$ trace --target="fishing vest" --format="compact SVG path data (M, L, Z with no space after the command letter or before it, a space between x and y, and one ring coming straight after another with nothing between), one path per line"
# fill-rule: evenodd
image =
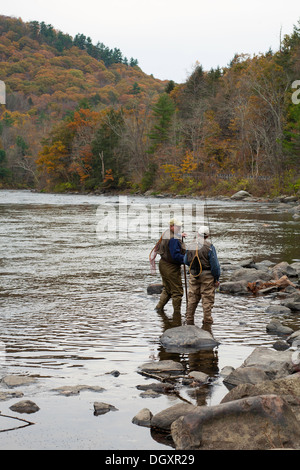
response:
M211 245L210 241L204 240L203 245L202 243L198 244L198 255L203 271L210 271L211 268L209 260L209 253ZM197 241L195 241L188 250L187 255L187 260L190 267L190 273L194 276L198 276L200 272L200 268L199 261L196 255Z
M169 247L169 242L171 238L174 238L174 233L169 230L169 229L164 232L158 251L158 253L164 261L169 262L167 263L177 264L173 259L170 252ZM182 242L180 238L178 238L179 243L181 248L181 254L185 254L184 244Z

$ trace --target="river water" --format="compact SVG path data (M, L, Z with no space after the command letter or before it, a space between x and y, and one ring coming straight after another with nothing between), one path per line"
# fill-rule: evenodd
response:
M63 195L1 190L0 198L0 377L12 374L33 376L36 383L12 389L22 391L25 399L33 400L41 409L35 414L21 415L10 410L10 406L21 399L13 398L1 402L2 415L26 419L34 424L29 426L0 433L0 449L169 449L168 445L152 434L149 429L132 424L131 419L143 408L148 408L154 414L185 399L196 405L217 405L227 392L219 372L225 366L239 367L256 346L271 346L279 337L265 333L270 316L265 311L268 304L280 301L275 297L232 297L217 292L212 333L221 344L211 352L203 351L196 354L169 354L160 346L159 338L165 329L172 326L172 307L168 304L164 318L154 310L158 296L147 295L147 285L160 282L160 274L151 275L148 258L149 253L167 222L168 210L176 206L191 232L193 219L200 222L204 208L204 222L209 225L220 262L236 262L254 256L255 260L300 261L299 244L300 223L293 220L290 213L276 210L276 204L220 200L172 199L95 195ZM179 390L181 398L174 395L162 395L157 398L143 398L136 386L150 382L138 373L138 367L147 361L170 359L182 362L186 370L199 370L210 375L210 385L195 390L184 386ZM73 396L62 396L53 389L70 385L102 386L103 392L84 390ZM92 406L97 400L111 404L118 409L96 417ZM299 330L300 319L294 315L280 317L284 324ZM1 417L0 430L22 426L17 420ZM196 324L202 324L201 307L197 308ZM111 374L117 369L121 375Z

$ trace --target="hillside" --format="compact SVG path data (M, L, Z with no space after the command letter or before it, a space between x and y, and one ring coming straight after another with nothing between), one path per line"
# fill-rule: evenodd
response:
M184 194L225 194L241 188L259 194L297 193L300 187L299 167L300 143L300 106L293 102L293 82L300 78L300 26L295 26L293 32L284 38L279 51L270 51L252 57L248 54L236 55L228 66L205 71L198 62L185 83L163 82L144 73L139 67L136 59L124 57L120 49L112 49L100 42L95 45L83 34L79 33L75 38L55 30L53 26L35 22L25 23L20 19L0 16L0 80L5 81L7 94L6 106L1 106L0 125L0 187L33 187L43 190L91 190L162 191Z

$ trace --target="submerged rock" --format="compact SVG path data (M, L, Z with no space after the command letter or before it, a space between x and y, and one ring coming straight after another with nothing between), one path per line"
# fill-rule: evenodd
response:
M60 394L66 396L78 395L81 391L88 390L97 392L101 392L105 391L105 389L99 386L80 385L77 385L73 386L64 386L53 389L53 390L58 392Z
M1 379L1 383L5 384L8 387L15 387L19 386L28 385L36 382L36 378L28 376L16 375L9 375L7 376L6 376Z
M163 347L169 352L186 352L195 351L203 349L212 349L219 344L208 331L206 331L196 326L192 325L186 325L167 329L164 333L160 338L160 341Z

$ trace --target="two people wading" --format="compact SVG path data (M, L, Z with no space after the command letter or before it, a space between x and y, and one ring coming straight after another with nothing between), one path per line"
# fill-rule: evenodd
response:
M183 239L187 234L181 233L182 223L175 219L171 219L169 229L165 231L161 239L157 252L161 257L159 264L159 270L162 278L163 288L156 310L161 313L168 301L172 298L173 310L173 316L180 316L182 299L184 292L181 277L181 265L187 265L190 269L190 274L187 300L186 321L186 325L194 325L194 317L198 304L202 299L203 317L203 326L210 325L213 323L212 314L215 298L215 290L219 285L220 271L220 267L215 248L208 240L209 234L209 229L205 226L200 227L194 240L187 246L183 243Z

